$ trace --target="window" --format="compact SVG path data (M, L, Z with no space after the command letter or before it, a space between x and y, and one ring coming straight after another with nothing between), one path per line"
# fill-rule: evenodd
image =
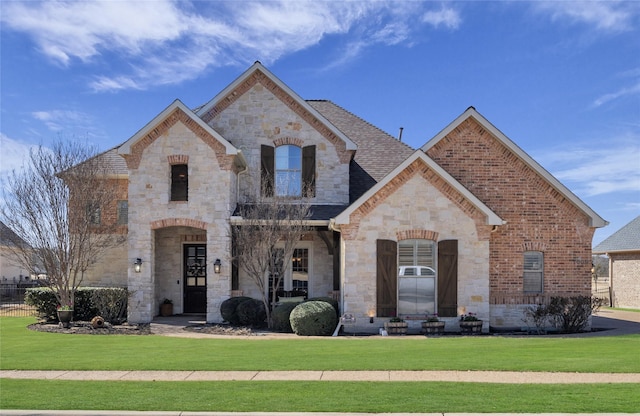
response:
M309 259L308 248L298 248L294 250L292 258L292 283L291 287L293 292L304 292L305 296L308 292Z
M432 314L436 312L436 251L435 242L430 240L413 239L400 241L398 245L398 315Z
M88 223L93 225L97 225L101 224L101 210L98 204L96 203L88 203L86 206L86 214L88 221Z
M315 197L315 176L316 154L314 145L303 147L292 145L284 145L276 148L262 144L261 149L261 191L264 196L270 197L275 195L289 197L298 197L302 196Z
M290 266L285 268L283 271L284 276L280 280L277 289L278 297L296 297L301 296L306 297L308 293L309 263L309 248L295 248L291 260ZM272 290L275 276L269 273L269 299L271 299ZM281 259L283 253L283 249L276 249ZM275 265L277 269L282 269L282 266Z
M538 251L529 251L524 253L524 263L523 286L524 293L543 293L543 269L544 271L543 253Z
M276 148L275 153L275 191L277 196L300 196L302 189L302 155L301 148L291 145L285 145Z
M126 225L128 222L128 201L126 200L121 200L117 201L117 224L120 225Z
M171 166L171 201L188 201L188 166L185 164L176 164Z

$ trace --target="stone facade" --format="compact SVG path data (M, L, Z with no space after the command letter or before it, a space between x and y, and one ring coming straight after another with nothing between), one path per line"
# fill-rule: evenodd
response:
M117 150L126 163L129 218L126 252L113 252L110 258L117 266L111 276L104 265L95 270L105 278L114 280L118 273L126 275L130 292L129 321L149 323L158 312L159 303L166 297L174 301L174 313L184 313L184 246L190 244L207 244L206 320L220 323L219 305L232 294L230 220L238 204L252 200L260 193L261 146L315 146L315 195L310 203L344 210L314 221L315 229L297 247L309 249L309 297L334 295L339 281L341 312L356 316L357 330L375 332L388 318L376 318L376 240L426 239L434 241L457 240L457 314L473 312L484 321L484 327L522 326L522 309L552 295L590 294L591 240L594 230L605 222L534 162L474 111L468 110L470 117L461 118L400 164L385 157L385 147L396 148L397 141L375 128L352 128L364 122L340 107L306 103L258 62L209 102L194 112L176 101ZM544 252L544 281L542 293L523 293L523 255L526 250ZM171 165L188 165L188 201L171 201ZM257 299L262 295L240 267L236 290ZM447 331L458 330L457 317L448 317ZM221 274L212 271L214 259L222 260ZM144 260L139 274L131 266L136 258ZM332 247L338 232L340 247Z
M248 176L241 175L241 193L255 195L259 194L260 154L261 145L275 146L292 143L300 147L312 145L316 145L316 192L310 203L315 204L347 204L349 200L349 169L348 158L345 162L343 152L304 118L294 112L276 95L259 82L248 89L244 95L240 95L232 102L209 121L209 125L221 134L241 150L248 163Z

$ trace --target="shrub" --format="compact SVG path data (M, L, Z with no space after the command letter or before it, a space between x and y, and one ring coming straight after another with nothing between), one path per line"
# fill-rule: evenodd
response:
M339 310L339 306L338 301L330 297L314 297L316 298L311 298L306 301L321 301L329 303L335 310L336 314L336 317L340 318Z
M288 333L292 333L293 331L290 321L290 315L293 309L301 303L295 302L291 302L287 303L283 303L275 307L272 312L273 329L277 331Z
M25 293L25 303L30 306L33 306L36 310L39 318L51 321L56 321L57 319L56 311L57 311L58 302L55 297L55 294L48 288L42 287L40 288L28 288Z
M83 321L90 321L94 316L99 315L103 317L107 321L116 324L126 321L128 290L123 288L81 287L76 292L74 298L74 320ZM52 321L57 321L57 312L58 303L52 290L46 287L44 288L28 288L25 295L25 303L35 307L40 318Z
M297 335L308 336L320 336L332 334L337 324L337 316L334 308L328 303L324 301L307 301L296 306L292 311L290 315L290 321L292 329Z
M221 315L224 321L226 321L233 325L239 325L240 323L237 313L237 308L239 304L243 302L251 299L250 297L241 296L237 297L232 297L222 302L220 309Z
M91 291L91 303L95 308L98 315L102 317L105 321L114 324L120 324L126 321L127 317L127 309L129 293L127 289L118 287L108 288L96 288Z
M236 311L240 324L248 326L259 327L264 325L267 316L263 301L255 299L250 299L241 303L237 306Z
M556 327L561 331L565 333L574 333L583 331L589 322L589 318L593 313L598 311L603 304L603 300L599 298L587 296L577 296L573 297L552 297L548 308Z

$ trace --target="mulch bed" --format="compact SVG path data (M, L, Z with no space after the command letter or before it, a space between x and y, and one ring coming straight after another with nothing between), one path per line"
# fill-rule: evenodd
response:
M110 335L151 335L151 329L149 324L142 324L128 325L130 324L115 325L105 322L103 327L99 328L94 328L90 322L86 321L73 321L67 329L60 324L45 322L32 324L27 327L31 330L45 332L72 334Z

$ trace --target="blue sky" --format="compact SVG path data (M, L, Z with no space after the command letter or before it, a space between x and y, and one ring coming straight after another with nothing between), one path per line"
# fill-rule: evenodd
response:
M30 145L48 144L59 137L85 139L105 150L124 142L177 97L192 108L206 102L258 59L304 99L328 99L395 136L403 126L403 140L417 149L472 105L481 113L611 224L595 233L595 245L640 214L640 2L634 1L373 1L270 1L266 2L208 1L4 1L0 3L1 40L0 132L2 172L19 167Z

